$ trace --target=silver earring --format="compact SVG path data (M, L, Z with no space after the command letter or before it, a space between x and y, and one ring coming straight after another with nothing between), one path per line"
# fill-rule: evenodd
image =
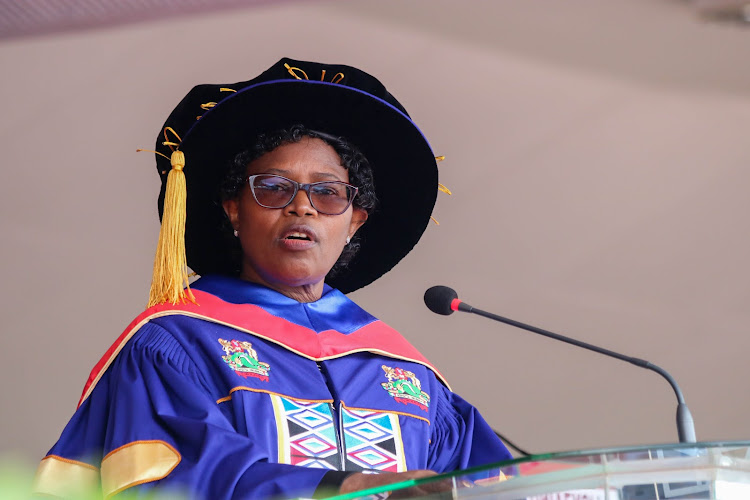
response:
M348 235L346 239L346 244L348 245L350 243L351 239L350 235L349 237Z
M239 234L237 229L236 228L233 232L234 236L237 237L238 237Z

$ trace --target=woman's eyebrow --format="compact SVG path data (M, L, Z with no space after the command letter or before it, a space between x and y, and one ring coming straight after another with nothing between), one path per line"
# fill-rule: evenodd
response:
M316 172L311 175L316 178L323 178L336 180L340 181L341 180L338 175L334 174L335 173L321 172Z
M265 169L265 173L270 173L283 174L287 175L291 173L289 170L287 170L276 168L270 168L266 170Z
M316 179L322 179L326 180L329 179L344 182L340 177L334 173L326 172L314 172L310 175ZM284 169L276 168L270 168L266 169L263 169L263 173L270 174L275 174L280 175L291 178L292 171Z

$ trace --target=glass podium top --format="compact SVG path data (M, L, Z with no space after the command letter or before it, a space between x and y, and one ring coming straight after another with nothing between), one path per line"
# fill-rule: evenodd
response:
M555 453L535 455L421 479L412 480L330 498L332 500L406 498L528 500L687 500L750 500L750 441L670 444Z

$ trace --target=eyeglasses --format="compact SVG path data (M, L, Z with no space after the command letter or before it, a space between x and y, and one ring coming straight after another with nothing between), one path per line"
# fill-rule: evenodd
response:
M330 215L338 215L344 213L349 207L358 191L358 187L339 181L326 181L303 184L281 176L270 174L249 175L248 180L255 201L261 206L268 208L283 208L289 205L295 197L300 189L306 192L313 208L320 213Z

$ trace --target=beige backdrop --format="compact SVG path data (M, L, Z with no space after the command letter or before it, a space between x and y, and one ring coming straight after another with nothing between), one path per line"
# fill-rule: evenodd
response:
M4 179L0 184L3 297L0 301L2 410L1 450L34 462L53 444L72 412L90 368L145 303L158 227L155 204L159 186L152 155L134 153L137 147L150 148L165 117L194 83L244 81L284 56L356 65L380 77L420 124L437 153L446 155L439 176L455 194L439 196L433 224L415 250L392 272L352 298L401 331L441 368L456 390L479 407L493 425L521 445L535 452L675 441L675 399L668 385L653 373L470 316L437 317L423 306L422 293L431 284L451 284L473 305L647 359L670 370L682 385L701 440L750 439L747 354L750 287L748 216L750 93L750 32L735 25L702 23L684 2L664 0L541 0L468 2L383 0L271 4L89 31L0 41L2 116L0 123Z

